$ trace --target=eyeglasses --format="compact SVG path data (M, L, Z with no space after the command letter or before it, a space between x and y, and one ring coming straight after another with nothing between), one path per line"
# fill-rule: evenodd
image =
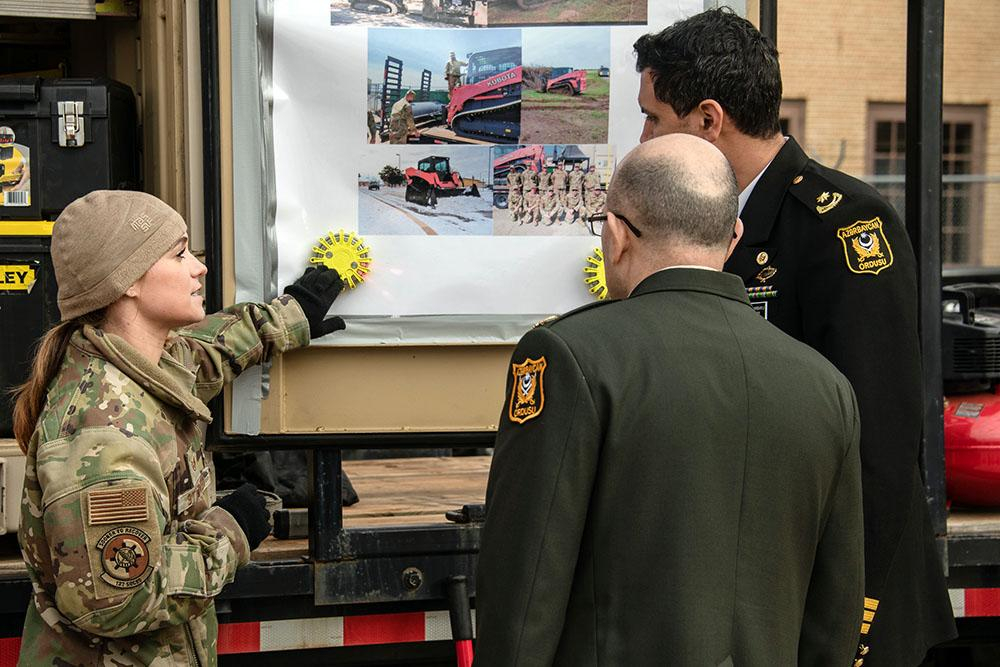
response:
M602 212L591 216L587 218L588 227L592 235L601 236L604 224L607 219L607 213ZM616 217L628 227L637 238L642 236L641 231L632 224L629 220L619 213L612 212Z

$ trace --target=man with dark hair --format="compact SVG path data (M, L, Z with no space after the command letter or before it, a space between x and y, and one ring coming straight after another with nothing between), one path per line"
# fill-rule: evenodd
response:
M810 160L792 137L783 137L778 123L782 89L777 50L751 23L727 10L710 10L677 23L659 33L642 36L635 44L640 81L639 106L646 117L641 140L679 131L711 141L729 159L740 189L740 216L746 229L742 240L724 267L742 278L753 306L765 319L824 354L852 382L860 409L865 522L866 594L856 665L916 665L930 647L957 634L928 515L919 464L923 408L918 335L915 259L905 229L895 210L869 185Z
M645 143L623 159L609 184L607 221L599 224L610 297L534 328L521 339L513 355L488 486L477 582L477 667L701 665L848 665L855 648L863 594L863 558L858 417L850 384L822 355L763 321L752 309L740 279L720 269L740 236L735 179L722 153L703 140L680 134Z

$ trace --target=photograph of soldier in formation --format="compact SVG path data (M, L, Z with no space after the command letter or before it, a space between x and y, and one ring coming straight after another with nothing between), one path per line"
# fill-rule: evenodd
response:
M607 145L548 145L534 144L512 147L493 147L493 236L525 235L554 236L588 235L587 218L605 212L606 186L611 177L614 163L613 148Z
M487 24L491 26L508 25L563 25L586 24L645 24L648 16L647 0L490 0L487 17Z
M557 143L569 141L590 144L603 144L608 142L608 118L610 82L610 33L607 27L572 27L559 29L559 39L553 39L552 29L522 29L523 80L520 142L525 143Z

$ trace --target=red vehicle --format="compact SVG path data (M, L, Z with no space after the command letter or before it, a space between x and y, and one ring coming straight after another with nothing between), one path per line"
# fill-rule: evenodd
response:
M1000 506L1000 381L1000 285L964 283L946 287L943 291L944 317L942 329L942 376L945 392L944 425L947 496L953 503L972 506Z
M451 171L449 158L438 156L429 156L418 161L417 168L409 167L404 171L407 183L405 200L427 206L435 206L439 197L456 196L460 195L469 196L479 196L478 187L474 184L470 187L466 188L460 174L456 171Z
M516 143L520 132L521 86L522 80L521 47L509 47L470 54L464 84L453 89L447 111L447 122L457 135L499 143Z
M578 95L586 89L587 79L587 73L583 70L574 70L568 67L562 67L558 68L553 68L544 82L544 89L540 92L554 92L572 95Z

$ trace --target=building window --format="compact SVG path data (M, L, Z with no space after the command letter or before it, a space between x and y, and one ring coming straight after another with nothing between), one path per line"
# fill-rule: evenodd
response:
M944 266L980 265L981 260L982 228L984 189L984 165L982 146L985 142L986 107L976 106L946 105L943 109L942 144L942 203L941 236L942 262ZM905 107L901 104L874 103L869 108L868 172L871 176L869 180L893 205L901 216L905 216Z
M779 114L779 118L782 134L786 136L793 136L801 146L805 144L805 100L790 100L786 99L781 102Z

